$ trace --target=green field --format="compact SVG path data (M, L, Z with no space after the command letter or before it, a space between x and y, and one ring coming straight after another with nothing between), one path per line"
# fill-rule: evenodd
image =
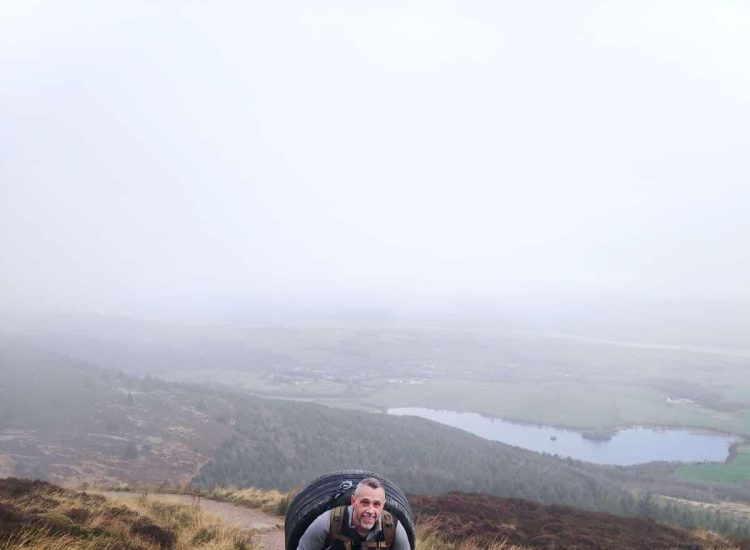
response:
M473 412L514 421L582 429L607 430L638 425L715 431L750 437L750 359L745 355L705 351L689 347L640 345L585 338L484 329L480 330L436 328L338 328L289 328L250 331L237 337L236 347L222 348L221 358L208 366L191 365L187 362L165 374L171 380L209 381L263 396L313 401L333 406L374 410L409 406Z
M665 395L651 387L628 384L593 382L584 384L557 380L542 382L482 382L467 380L436 380L419 384L390 386L389 391L369 395L364 401L374 407L399 407L412 406L473 412L516 421L583 429L609 429L634 425L667 426L695 428L750 436L750 417L746 411L717 411L697 403L678 404L668 401Z
M183 373L173 372L169 378L176 380L209 380L265 396L307 400L340 407L376 410L399 407L420 407L472 412L525 423L552 425L577 429L613 429L636 425L666 427L681 427L750 436L750 409L718 410L694 401L680 402L669 400L666 393L647 384L626 383L596 379L586 382L561 379L498 381L446 378L409 383L402 379L375 377L359 384L358 392L351 392L342 380L321 380L314 377L273 381L253 371L244 372L225 370L194 370Z
M733 483L750 480L750 445L742 445L737 449L737 454L729 464L698 464L681 466L676 469L674 474L678 479L692 482Z

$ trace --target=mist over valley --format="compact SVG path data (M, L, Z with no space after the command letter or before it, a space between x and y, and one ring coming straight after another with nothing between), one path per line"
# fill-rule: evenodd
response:
M0 478L0 514L19 529L0 531L0 546L40 524L75 535L84 512L20 508L14 490L52 502L99 504L109 526L114 512L79 491L122 488L223 495L253 487L284 500L325 471L372 469L392 479L461 544L598 544L620 525L635 547L710 546L711 532L679 532L656 522L750 538L750 191L750 89L745 52L750 51L750 11L741 1L589 3L390 2L171 3L136 0L121 4L9 0L0 3L0 144ZM590 532L579 514L613 513ZM41 480L77 490L66 493Z

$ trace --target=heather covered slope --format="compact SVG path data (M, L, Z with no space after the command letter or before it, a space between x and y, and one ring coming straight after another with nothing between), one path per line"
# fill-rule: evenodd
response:
M442 537L454 541L475 540L478 548L487 548L498 540L531 548L552 549L576 548L599 549L616 548L620 550L639 549L744 549L750 549L750 541L737 541L706 530L686 530L651 520L638 518L625 518L613 515L582 510L564 506L543 506L529 501L517 499L499 499L486 495L453 493L439 496L409 496L411 506L423 524L434 518L438 523Z

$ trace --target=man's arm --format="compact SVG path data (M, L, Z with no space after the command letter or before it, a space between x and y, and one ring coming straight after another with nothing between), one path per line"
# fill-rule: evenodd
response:
M407 534L403 526L400 521L397 524L397 525L393 547L393 550L411 550Z
M330 519L330 511L326 511L319 516L310 524L305 532L300 539L296 550L324 550L325 543L328 531ZM408 541L405 550L409 550Z

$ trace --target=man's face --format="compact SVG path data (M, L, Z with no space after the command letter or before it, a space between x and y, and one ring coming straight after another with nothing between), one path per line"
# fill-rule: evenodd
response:
M364 486L359 489L359 493L351 496L352 510L352 524L360 535L364 535L374 527L380 517L385 501L385 493L382 487L376 489L368 486Z

